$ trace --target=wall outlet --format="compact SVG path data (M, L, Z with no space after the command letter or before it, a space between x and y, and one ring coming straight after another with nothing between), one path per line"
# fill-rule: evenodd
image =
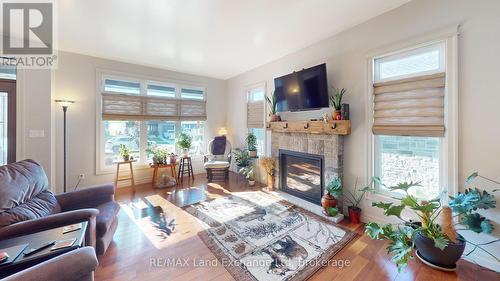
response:
M81 173L83 174L79 174L78 178L81 180L84 180L85 178L85 174Z

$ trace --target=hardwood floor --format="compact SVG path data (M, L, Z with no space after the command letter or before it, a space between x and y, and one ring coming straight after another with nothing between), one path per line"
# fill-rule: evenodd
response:
M100 260L100 264L95 275L96 280L180 280L184 281L195 280L234 280L220 263L214 266L202 266L194 264L193 260L206 261L216 261L215 257L199 238L196 233L200 230L200 225L192 223L187 227L175 229L183 234L175 237L176 241L169 241L168 245L160 248L151 242L143 232L122 209L119 215L119 225L113 241L106 253ZM417 260L412 260L408 268L399 273L387 254L385 249L386 241L375 241L363 234L363 225L354 225L345 219L341 224L359 233L359 237L350 242L341 252L334 256L334 260L349 260L350 266L324 267L308 280L437 280L441 281L450 280L500 280L500 274L463 260L460 260L457 272L443 272L429 268ZM184 180L181 187L164 189L155 189L148 185L137 186L134 193L131 188L121 188L117 190L116 200L123 204L128 204L139 201L146 196L159 195L179 207L187 205L211 198L221 197L234 192L254 190L258 190L262 187L248 188L246 181L238 175L231 173L228 183L215 183L207 184L204 174L195 175L195 180ZM174 206L171 216L186 216L186 212ZM167 259L178 260L179 264L175 266L168 266L160 263ZM189 261L186 265L183 261Z

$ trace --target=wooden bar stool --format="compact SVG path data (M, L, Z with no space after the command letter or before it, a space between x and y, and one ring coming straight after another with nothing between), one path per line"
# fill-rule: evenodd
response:
M131 185L134 189L135 191L135 182L134 178L133 167L132 163L138 161L134 159L133 160L123 161L115 161L114 163L117 165L115 179L115 186L117 186L118 182L121 181L131 181ZM129 176L120 177L120 166L122 165L126 165L129 164L130 174Z
M183 181L183 176L186 174L193 179L194 179L194 175L191 158L190 156L184 156L180 158L179 166L178 177L181 180L179 181Z

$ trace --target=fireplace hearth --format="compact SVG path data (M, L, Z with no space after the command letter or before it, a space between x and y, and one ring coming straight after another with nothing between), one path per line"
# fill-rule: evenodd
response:
M279 181L281 190L290 194L318 205L321 205L321 198L323 194L324 186L324 156L320 155L280 149L279 152L280 179Z

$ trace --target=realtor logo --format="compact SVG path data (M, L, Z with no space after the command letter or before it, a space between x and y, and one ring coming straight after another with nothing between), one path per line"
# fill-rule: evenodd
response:
M55 67L57 57L54 53L56 50L54 36L54 8L55 4L53 0L30 0L33 2L11 1L1 1L2 29L2 51L0 55L0 65L9 66L14 66L18 68L51 68Z

